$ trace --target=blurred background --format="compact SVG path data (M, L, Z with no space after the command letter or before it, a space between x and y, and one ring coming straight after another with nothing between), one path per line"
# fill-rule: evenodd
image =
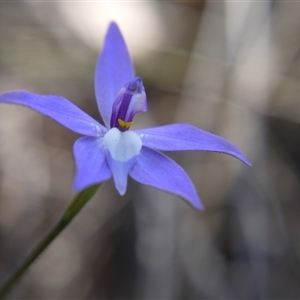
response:
M148 98L148 113L136 116L133 129L177 122L186 122L229 139L247 155L253 164L252 169L227 155L199 152L167 153L184 168L192 179L206 207L204 212L197 211L177 197L139 184L130 179L126 196L118 195L111 180L103 184L99 192L72 223L37 261L10 294L9 299L300 299L300 293L300 81L300 3L296 1L197 1L80 1L0 1L0 92L16 89L23 89L42 94L57 94L65 97L100 121L94 94L94 68L109 22L114 19L121 28L135 63L137 74L143 78ZM14 271L33 247L57 221L73 195L72 184L74 169L72 146L78 136L51 120L23 107L0 104L0 284Z

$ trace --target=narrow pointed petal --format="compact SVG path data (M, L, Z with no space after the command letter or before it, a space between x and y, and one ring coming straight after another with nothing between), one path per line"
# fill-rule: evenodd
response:
M95 91L98 107L104 122L107 127L110 128L110 119L112 111L113 103L118 93L123 86L134 78L134 68L126 45L122 35L116 23L112 22L110 25L104 42L104 46L97 62L95 74Z
M93 136L97 136L106 132L106 128L100 124L68 100L64 98L59 96L49 95L40 95L29 92L22 90L17 91L12 91L4 93L0 95L0 102L14 104L18 104L32 109L38 112L51 118L56 121L62 125L75 132L84 135Z
M129 172L133 166L136 160L136 156L126 161L122 161L116 160L111 156L110 152L107 151L107 160L108 164L113 176L116 189L118 190L119 194L123 196L125 193L127 188L128 174Z
M143 146L141 152L136 158L136 161L129 174L132 178L141 183L175 194L183 198L194 207L200 210L204 208L199 198L195 188L189 177L183 169L171 159L156 151Z
M196 150L205 151L210 151L224 153L236 157L246 164L251 166L250 162L244 154L235 146L225 139L219 136L210 133L188 124L172 124L163 126L150 128L146 129L136 130L142 141L143 145L157 150L168 151Z
M75 160L76 170L73 185L75 190L79 191L84 189L95 184L108 180L112 175L107 163L106 158L106 150L103 145L103 142L101 138L89 137L83 137L76 140L74 145L73 150Z

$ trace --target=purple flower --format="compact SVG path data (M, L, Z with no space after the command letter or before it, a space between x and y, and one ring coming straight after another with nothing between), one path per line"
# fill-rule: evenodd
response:
M76 172L74 180L74 190L79 191L90 186L107 180L113 176L116 188L121 195L125 194L127 186L128 175L139 182L178 195L186 200L197 209L202 209L203 205L198 196L195 188L189 177L183 169L172 160L156 150L169 151L194 150L214 151L231 155L250 165L249 161L241 151L225 139L187 124L175 124L133 131L129 129L135 114L147 111L147 104L145 91L141 77L135 77L134 70L127 47L116 23L111 23L106 36L103 50L99 57L96 67L95 78L95 90L98 107L105 125L103 126L66 99L60 96L34 94L24 90L6 92L0 95L0 102L23 105L49 117L71 130L85 136L76 140L73 148L76 165Z

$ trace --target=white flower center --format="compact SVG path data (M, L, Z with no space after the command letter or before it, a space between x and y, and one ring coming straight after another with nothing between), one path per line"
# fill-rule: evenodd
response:
M109 151L113 159L117 161L122 161L124 162L139 154L142 147L142 142L140 138L136 132L130 131L121 132L118 128L114 127L107 131L104 137L104 143L106 147Z

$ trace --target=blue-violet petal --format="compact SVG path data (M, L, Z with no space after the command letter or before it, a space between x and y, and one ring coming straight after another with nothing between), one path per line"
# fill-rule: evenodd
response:
M222 137L210 133L188 124L171 124L163 126L137 130L134 132L138 133L143 143L143 145L157 150L168 151L197 150L218 152L227 154L235 157L239 159L249 166L251 165L250 161L247 158L238 148Z
M95 73L95 92L98 106L100 113L107 128L110 128L110 118L111 116L113 103L118 93L123 86L134 78L134 68L126 45L119 28L116 23L112 22L109 27L108 31L105 38L103 49L97 61Z
M140 154L136 157L136 161L129 174L134 179L139 182L180 196L197 209L203 209L203 205L200 200L194 186L189 177L183 169L171 159L156 151L143 146Z
M106 158L106 150L104 147L102 138L87 137L83 137L76 140L74 145L73 150L75 161L76 170L73 185L75 190L79 191L84 189L95 184L108 180L112 175L107 163Z
M0 102L13 104L17 104L28 107L51 118L71 130L82 135L95 136L104 135L107 129L68 100L60 96L48 95L39 95L22 90L16 91L6 92L0 95Z

